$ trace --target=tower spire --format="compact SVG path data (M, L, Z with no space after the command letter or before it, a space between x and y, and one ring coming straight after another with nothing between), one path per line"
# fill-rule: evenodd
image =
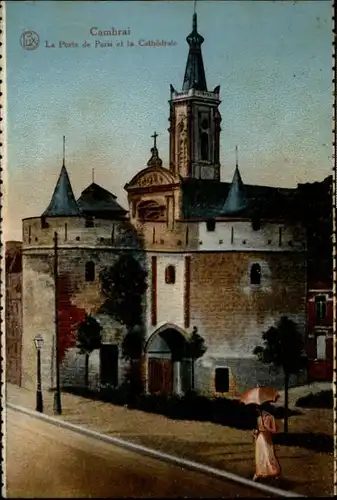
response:
M63 167L65 167L65 136L63 136Z
M198 33L197 28L196 0L194 1L194 10L192 24L192 31L186 39L189 46L189 51L183 84L183 91L187 91L192 88L203 91L207 91L206 79L201 50L201 46L205 39Z
M223 206L221 214L224 215L236 214L248 208L248 199L246 194L246 190L242 180L238 166L238 159L235 161L237 162L233 178L230 189L227 196L226 200ZM236 154L237 152L237 145L236 147Z
M238 155L238 148L237 144L235 148L236 156L236 168L240 167L239 166Z
M58 216L80 216L81 212L76 202L73 192L68 174L65 165L63 165L56 185L53 193L52 198L46 210L41 214L45 217Z

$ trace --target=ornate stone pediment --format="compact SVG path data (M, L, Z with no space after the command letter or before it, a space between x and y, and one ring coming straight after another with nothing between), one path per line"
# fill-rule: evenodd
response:
M125 186L126 191L132 190L136 188L144 188L176 184L179 180L172 175L170 171L162 167L150 167L144 169L140 172L127 184Z

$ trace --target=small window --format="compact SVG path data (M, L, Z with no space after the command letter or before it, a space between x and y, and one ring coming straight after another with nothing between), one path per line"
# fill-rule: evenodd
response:
M325 360L326 358L326 339L325 335L318 335L316 339L316 348L317 356L316 356L318 360Z
M256 263L252 265L250 272L250 284L253 285L260 285L261 281L261 266L258 264Z
M216 368L215 373L215 392L222 393L227 393L229 390L229 369L227 368Z
M94 218L90 216L89 216L85 218L85 227L90 228L94 227Z
M95 266L94 262L90 261L91 262L87 262L85 268L85 281L90 282L94 281L95 279Z
M49 228L49 224L46 221L46 219L43 215L41 218L41 229L44 229Z
M168 284L174 284L175 282L175 268L173 265L169 265L171 266L166 267L165 272L165 283Z
M211 232L214 231L215 231L216 222L215 219L210 219L206 221L206 225L207 231Z
M258 216L254 216L252 219L252 227L254 231L256 231L260 230L261 226L261 221L259 217Z
M315 308L316 320L321 321L325 319L327 314L327 305L326 296L324 295L319 295L315 297Z

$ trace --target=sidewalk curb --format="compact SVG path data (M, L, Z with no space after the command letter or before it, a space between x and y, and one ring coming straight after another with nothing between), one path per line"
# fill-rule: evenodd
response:
M268 493L278 496L285 497L306 497L303 495L258 483L235 474L212 467L196 462L185 459L149 448L120 438L110 436L61 420L58 418L43 414L37 412L18 405L7 402L6 407L44 421L73 431L89 437L98 439L102 441L122 447L132 451L140 453L189 469L195 470L221 479L225 479L234 482Z

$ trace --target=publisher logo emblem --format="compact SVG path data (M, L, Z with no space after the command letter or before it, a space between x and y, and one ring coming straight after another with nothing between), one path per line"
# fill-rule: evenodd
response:
M20 39L20 43L23 49L28 50L34 50L38 48L40 43L39 35L34 31L24 31L21 36Z

